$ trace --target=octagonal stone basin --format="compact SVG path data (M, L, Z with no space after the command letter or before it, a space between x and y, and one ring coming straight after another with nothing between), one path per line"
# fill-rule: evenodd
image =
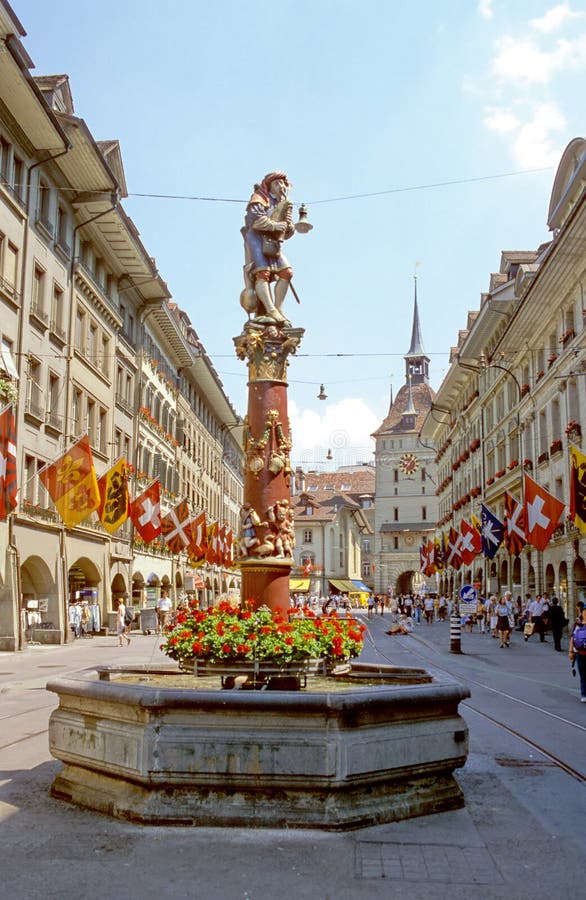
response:
M66 764L52 785L52 795L113 816L142 823L214 826L357 828L462 807L464 797L452 773L467 761L468 730L458 711L459 702L469 696L469 690L456 682L438 682L426 675L422 683L401 684L394 666L356 667L344 682L333 679L330 687L291 692L203 689L194 677L173 672L173 682L184 677L187 688L150 683L151 676L166 670L115 668L85 671L52 679L46 687L59 696L59 706L51 715L49 728L50 752ZM375 667L374 683L364 678ZM127 678L146 679L129 684Z

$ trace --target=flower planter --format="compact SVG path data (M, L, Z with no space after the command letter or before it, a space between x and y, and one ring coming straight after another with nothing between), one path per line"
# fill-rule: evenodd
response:
M240 661L195 659L180 662L180 669L185 672L189 672L201 677L210 675L229 676L248 675L256 681L272 676L289 676L298 677L309 674L316 674L327 675L337 666L348 661L341 660L335 664L324 658L284 662L280 663L274 660L244 660Z

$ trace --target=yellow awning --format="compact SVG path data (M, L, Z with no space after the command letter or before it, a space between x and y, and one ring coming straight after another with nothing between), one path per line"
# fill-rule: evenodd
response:
M352 582L348 580L334 579L329 579L329 583L335 588L341 592L345 593L356 592L356 586Z
M305 579L289 578L290 586L290 591L295 592L305 592L309 591L310 583L309 578Z

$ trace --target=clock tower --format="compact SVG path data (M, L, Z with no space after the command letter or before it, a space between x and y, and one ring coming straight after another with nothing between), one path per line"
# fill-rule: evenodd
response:
M437 518L435 447L420 442L419 433L433 402L434 392L429 384L429 360L423 349L417 299L417 280L415 277L413 322L410 348L405 357L405 381L393 400L392 389L388 414L379 428L374 432L376 477L374 538L375 542L375 592L401 594L419 590L425 583L429 591L435 590L435 582L421 575L419 549L422 543L433 537Z

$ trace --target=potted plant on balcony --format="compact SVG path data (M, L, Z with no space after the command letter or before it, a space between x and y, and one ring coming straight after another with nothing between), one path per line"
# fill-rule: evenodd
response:
M575 420L570 420L564 432L572 439L576 438L581 437L581 427L579 423Z

